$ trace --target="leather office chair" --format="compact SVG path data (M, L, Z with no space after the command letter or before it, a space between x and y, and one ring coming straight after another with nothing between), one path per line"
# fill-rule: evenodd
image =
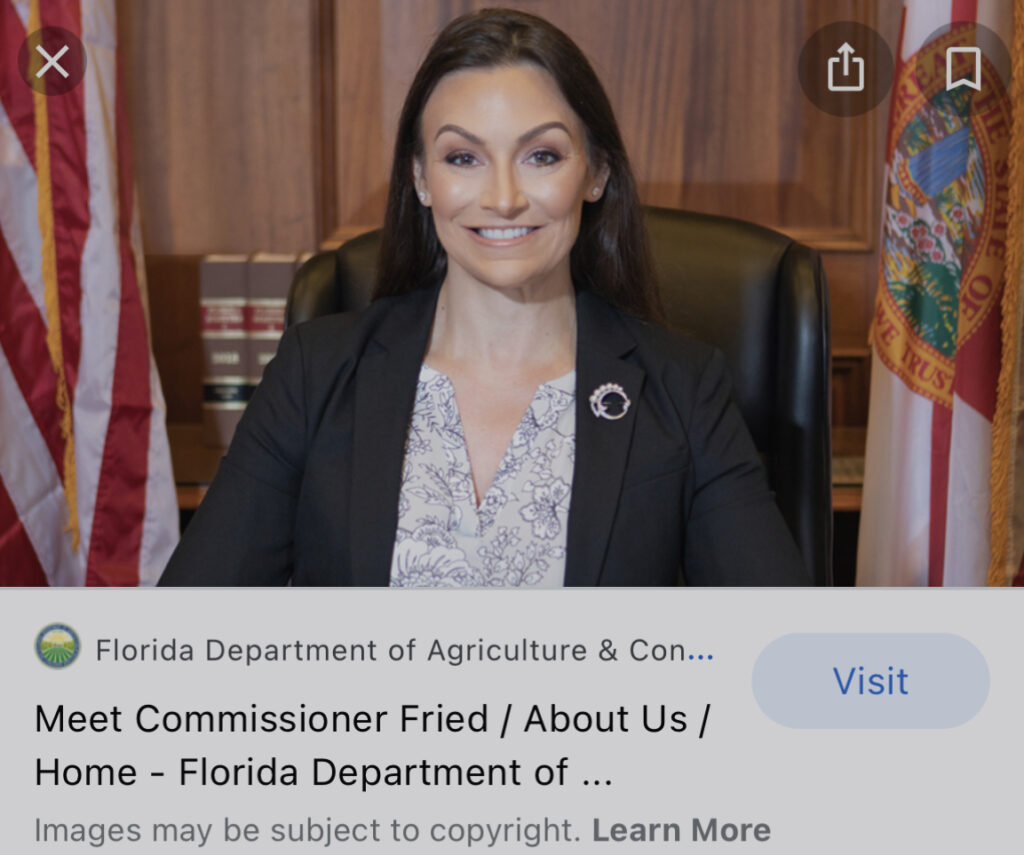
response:
M765 463L770 484L783 515L818 586L832 584L832 508L830 406L830 340L827 285L818 254L780 233L736 219L652 207L647 210L650 240L669 326L721 348L730 368L736 400ZM379 234L375 231L356 237L337 250L318 253L297 270L288 298L286 325L326 314L357 309L368 304L375 276Z

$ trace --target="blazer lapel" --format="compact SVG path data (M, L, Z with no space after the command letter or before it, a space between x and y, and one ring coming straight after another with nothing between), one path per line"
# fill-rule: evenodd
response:
M354 457L349 526L352 584L358 586L387 586L397 524L398 504L407 431L415 399L418 378L432 323L438 291L436 287L421 290L400 298L383 313L380 325L370 337L357 369L353 453Z
M637 345L613 308L588 292L579 292L577 300L576 456L568 524L565 586L594 586L598 583L619 499L622 481L645 375L642 368L622 358ZM591 408L590 395L608 382L622 387L631 403L625 415L614 420L596 416Z

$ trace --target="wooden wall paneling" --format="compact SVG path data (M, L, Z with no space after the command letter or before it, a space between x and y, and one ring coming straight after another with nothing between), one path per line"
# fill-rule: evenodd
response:
M878 202L874 145L887 120L884 106L856 119L841 119L820 112L805 98L797 80L797 61L804 41L823 24L840 19L864 21L895 42L899 10L881 0L855 0L809 4L795 0L755 3L742 0L536 0L508 4L541 14L570 34L588 55L607 88L634 163L643 198L648 203L743 217L781 230L820 248L869 251L874 244ZM344 107L339 109L339 160L358 158L365 171L339 175L339 194L345 199L337 226L374 225L381 220L388 162L398 111L411 78L430 41L443 24L459 13L490 4L447 0L389 0L366 3L338 0L339 82ZM358 7L363 17L342 27ZM379 158L374 147L382 138L384 155Z
M870 369L868 336L878 278L879 253L877 247L870 252L844 253L829 251L823 253L823 265L829 283L832 337L833 426L866 426Z
M834 348L853 348L865 346L873 310L875 293L877 287L879 256L877 249L870 252L846 253L827 251L822 253L823 265L829 284L831 303L832 342Z
M866 346L858 348L843 348L833 349L832 356L832 422L834 426L844 428L859 428L867 424L867 408L870 374L870 349ZM847 454L863 454L863 446L858 452L852 451Z
M338 221L337 164L337 100L336 89L337 83L335 21L335 0L316 0L311 39L312 50L313 116L313 163L315 194L317 204L315 229L318 246L330 235Z
M313 131L313 56L311 42L316 12L315 0L118 0L117 6L126 91L131 116L145 251L158 254L200 254L209 252L298 251L315 247L317 237Z
M202 346L200 336L199 290L199 263L201 255L164 255L148 254L145 259L150 312L150 324L153 351L164 394L169 422L199 422L201 418L202 382Z
M382 220L392 140L385 134L381 109L382 85L381 52L382 26L380 3L361 0L337 0L334 5L334 50L336 107L334 112L336 157L334 190L337 197L335 223L325 224L325 230L337 239L339 231L349 227L374 227Z

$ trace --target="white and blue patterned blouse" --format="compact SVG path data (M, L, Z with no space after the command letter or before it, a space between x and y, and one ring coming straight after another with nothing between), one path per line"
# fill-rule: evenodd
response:
M575 371L539 386L510 443L482 503L477 507L465 439L452 384L446 375L424 364L421 368L405 449L396 538L391 567L390 586L450 587L455 586L514 586L561 587L564 583L567 524L572 484L575 444Z

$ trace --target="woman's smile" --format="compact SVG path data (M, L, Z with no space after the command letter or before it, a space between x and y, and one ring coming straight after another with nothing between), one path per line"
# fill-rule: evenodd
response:
M515 246L522 244L536 233L540 227L530 226L523 227L505 227L469 228L469 232L483 245L492 246L497 248Z

